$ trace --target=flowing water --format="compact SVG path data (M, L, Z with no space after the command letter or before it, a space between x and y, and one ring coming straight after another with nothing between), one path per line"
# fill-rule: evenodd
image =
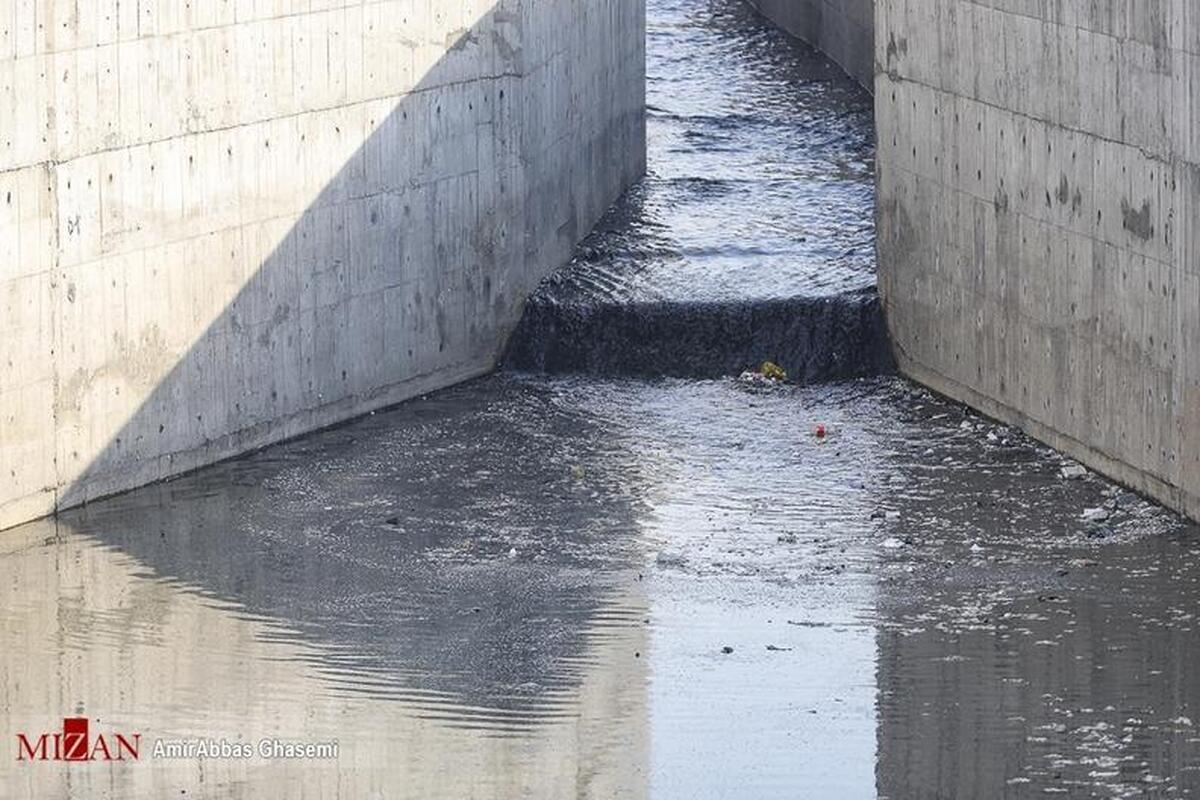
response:
M872 99L825 58L772 29L741 0L651 0L648 15L648 176L617 205L578 250L572 264L544 284L528 302L522 324L511 341L506 360L513 367L554 373L710 377L734 374L772 359L795 378L811 380L875 374L891 365L874 276Z
M1065 478L1066 462L1046 448L887 374L829 383L762 385L733 378L621 377L617 357L543 338L540 351L581 375L502 372L279 446L4 534L0 546L0 796L151 798L885 797L1184 796L1200 789L1199 536L1176 517L1092 475ZM629 335L611 316L655 292L664 314L826 300L834 308L871 304L868 100L820 61L729 0L651 0L655 172L534 302L526 343L563 329L556 303L595 308L613 348ZM81 715L99 732L141 733L142 759L124 764L17 763L15 734L61 730L63 717ZM157 757L158 742L257 743L264 738L339 745L336 759ZM711 331L714 359L736 370L761 353L725 348ZM799 374L824 355L837 349L801 351ZM690 173L722 184L712 193L685 180ZM878 370L855 355L850 372Z

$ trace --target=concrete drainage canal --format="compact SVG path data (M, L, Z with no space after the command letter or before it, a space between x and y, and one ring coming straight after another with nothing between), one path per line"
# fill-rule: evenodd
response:
M871 99L824 59L773 29L737 0L650 0L650 175L606 217L569 266L532 297L501 372L332 429L63 515L53 536L34 537L6 552L1 622L33 645L0 655L0 672L29 687L70 659L113 681L91 696L135 696L156 729L254 739L287 730L338 743L343 757L277 783L278 797L307 791L390 797L960 797L1065 793L1121 797L1169 782L1172 792L1200 788L1200 774L1170 767L1200 761L1200 739L1178 707L1200 708L1197 536L1181 521L1026 439L892 376L873 278ZM170 785L232 795L243 790L235 764L162 771ZM42 712L36 690L9 693L7 714L24 721ZM786 383L738 378L768 360L790 375ZM110 708L75 708L108 719Z

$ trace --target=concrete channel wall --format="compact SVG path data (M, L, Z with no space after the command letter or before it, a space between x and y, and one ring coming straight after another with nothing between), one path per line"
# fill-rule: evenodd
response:
M779 26L825 53L859 83L869 90L873 87L875 70L874 49L874 26L875 0L749 0L762 14Z
M1030 3L1013 0L749 0L769 17L826 52L862 82L869 63L876 95L878 267L891 340L902 371L933 388L1014 424L1089 465L1194 517L1200 514L1200 236L1200 128L1195 118L1200 99L1200 7L1171 1ZM858 28L875 25L873 38Z
M0 528L174 474L371 410L491 369L529 289L560 264L607 206L644 171L644 0L468 0L422 3L392 0L253 3L24 0L0 9L0 254Z
M934 388L1013 423L1091 466L1194 516L1200 515L1200 147L1200 6L1184 1L1018 3L1013 0L879 0L877 12L878 251L881 286L897 356L905 372Z

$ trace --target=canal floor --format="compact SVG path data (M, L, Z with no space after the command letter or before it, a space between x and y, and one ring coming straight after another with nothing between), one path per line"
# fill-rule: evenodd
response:
M57 715L85 714L104 729L140 732L145 743L186 739L339 741L337 761L158 759L124 769L5 764L0 771L9 794L50 786L34 796L393 797L894 797L1031 796L1051 789L1098 797L1193 791L1200 738L1192 724L1200 703L1196 623L1200 538L1174 516L1093 476L1064 477L1060 456L892 377L808 387L761 387L737 381L613 380L499 375L458 387L360 421L5 535L0 588L0 719L8 731L43 731Z
M886 373L800 386L721 377L627 378L614 360L571 376L504 371L335 428L3 534L0 553L0 797L439 798L891 798L1188 796L1200 789L1200 634L1200 530L1022 436ZM835 304L871 294L869 97L731 0L650 0L651 172L549 291L549 305L750 304L816 297ZM68 716L87 717L94 732L141 735L137 764L17 763L17 735L58 731ZM337 758L286 758L257 752L261 740L337 745ZM217 754L173 758L171 748L203 741ZM552 326L526 331L529 348L547 347ZM243 744L254 752L227 758L219 748Z

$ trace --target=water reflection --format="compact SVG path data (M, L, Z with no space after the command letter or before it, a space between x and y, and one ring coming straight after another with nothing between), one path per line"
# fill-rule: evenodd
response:
M645 695L642 662L629 652L644 646L641 630L630 626L590 644L579 655L588 665L576 671L569 714L559 714L552 724L524 728L520 737L499 735L490 727L449 725L430 716L427 703L405 700L382 702L361 693L344 693L345 675L332 676L318 666L329 653L326 643L280 637L280 620L255 620L241 607L183 589L129 555L81 534L55 531L42 522L7 538L0 595L3 645L0 649L0 726L5 732L0 769L0 795L7 797L409 797L638 796L644 793L645 733L637 727ZM142 733L142 760L135 764L16 764L14 732L56 729L67 714L89 715L96 727ZM261 737L340 742L340 757L335 761L167 760L152 757L152 741L159 739L210 737L257 742ZM640 602L636 594L613 600L629 606ZM472 719L464 706L459 717Z
M572 686L586 666L586 648L593 639L645 617L641 608L611 603L624 592L635 560L640 472L620 439L558 401L551 389L522 390L508 382L492 382L493 392L450 390L347 426L64 515L61 523L129 555L172 582L236 604L244 615L282 622L277 636L321 643L321 669L351 692L402 692L406 699L432 706L454 703L459 723L468 708L479 725L518 727L529 719L565 713Z
M0 728L8 732L0 759L0 787L17 796L158 797L185 791L209 796L554 797L794 796L893 797L1022 796L1060 789L1111 796L1192 787L1196 592L1196 532L1156 507L1093 477L1067 481L1054 453L895 379L767 389L734 381L606 381L502 375L480 380L364 420L88 508L57 525L42 522L5 537L0 563ZM73 712L148 737L283 737L342 743L336 762L148 761L134 765L17 765L11 732L45 730Z

